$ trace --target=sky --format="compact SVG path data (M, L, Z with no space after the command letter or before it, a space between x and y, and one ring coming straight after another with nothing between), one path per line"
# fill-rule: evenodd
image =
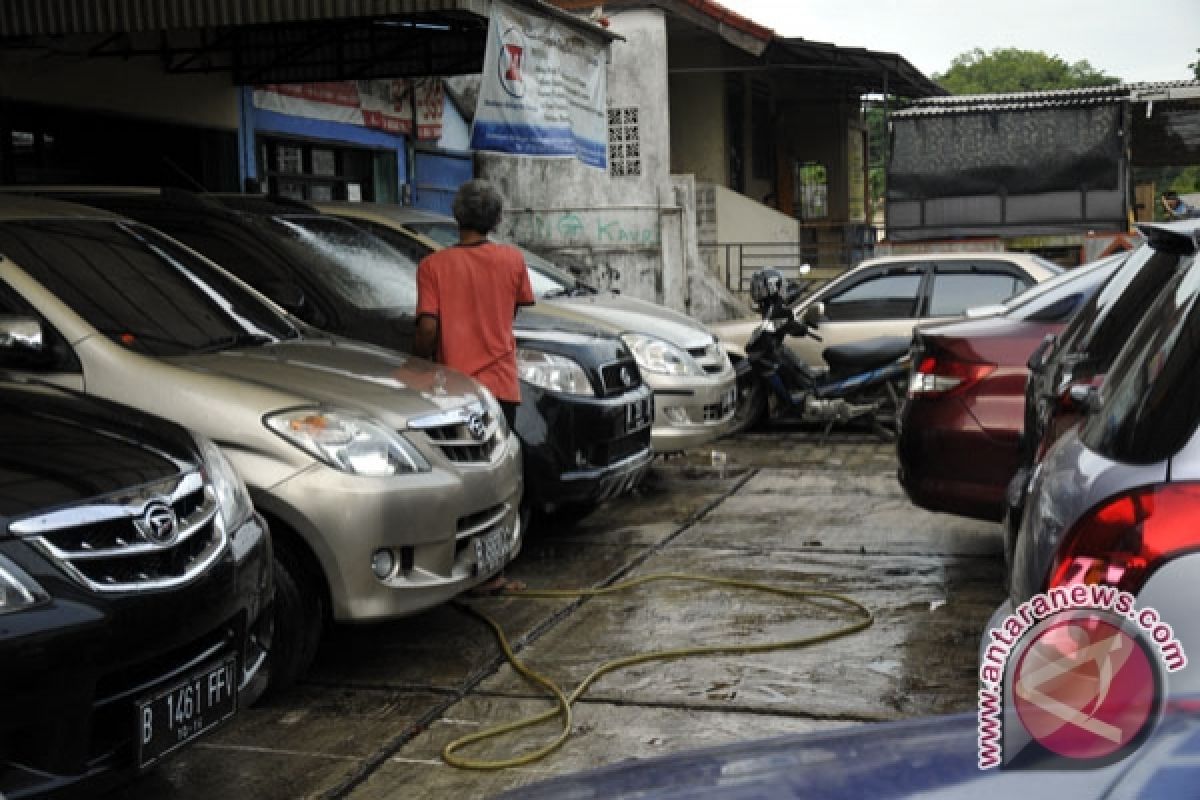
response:
M1085 59L1094 67L1130 83L1189 79L1194 77L1187 65L1197 60L1200 43L1200 0L1156 0L1138 3L1127 0L849 0L718 0L721 4L786 36L897 53L927 75L946 71L955 56L978 47L987 51L1002 47L1042 51L1071 63Z

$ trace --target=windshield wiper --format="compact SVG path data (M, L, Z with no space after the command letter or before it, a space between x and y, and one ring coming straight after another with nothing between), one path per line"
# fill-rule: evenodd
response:
M193 350L194 353L201 354L217 352L236 348L262 345L275 342L276 338L266 335L240 332L228 336L215 339Z

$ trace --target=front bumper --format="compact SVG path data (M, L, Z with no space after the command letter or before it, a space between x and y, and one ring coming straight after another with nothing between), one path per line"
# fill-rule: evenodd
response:
M279 517L301 535L319 561L329 589L333 617L340 621L380 620L413 614L440 604L481 583L518 554L523 536L518 519L522 488L522 461L517 438L510 434L488 462L454 465L452 469L435 465L430 472L382 478L368 478L342 473L317 463L253 499L258 506ZM502 538L507 555L495 569L479 570L476 558L476 540L495 541ZM395 569L381 580L372 569L372 558L380 549L391 552Z
M528 384L522 384L522 405L518 411L515 428L521 438L529 503L535 508L549 510L568 504L597 504L618 495L638 485L648 469L653 456L650 422L653 418L655 401L650 387L642 386L611 398L586 397L545 391Z
M9 799L67 795L95 796L127 781L136 773L136 709L139 702L176 683L198 667L237 654L239 667L238 707L243 709L259 697L266 684L265 661L271 638L272 559L269 538L261 518L254 516L234 533L224 555L199 578L181 588L101 597L72 582L23 541L0 542L0 550L40 582L52 598L42 605L0 618L0 682L6 689L0 702L0 795Z
M643 371L645 382L655 391L656 411L652 434L652 442L656 452L677 452L705 445L728 433L733 428L738 394L737 390L736 373L732 368L720 374L702 378L694 377L682 378L659 375Z

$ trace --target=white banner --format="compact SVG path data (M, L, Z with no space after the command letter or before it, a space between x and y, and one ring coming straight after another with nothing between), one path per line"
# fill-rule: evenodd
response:
M585 38L580 32L560 22L526 12L497 1L493 2L479 98L472 130L472 149L531 156L570 156L598 169L607 167L607 121L606 114L607 44Z
M346 123L411 136L414 121L413 96L415 91L417 136L419 140L438 140L442 132L444 89L441 78L424 78L411 81L406 79L292 84L271 84L255 87L253 101L256 108L300 117Z

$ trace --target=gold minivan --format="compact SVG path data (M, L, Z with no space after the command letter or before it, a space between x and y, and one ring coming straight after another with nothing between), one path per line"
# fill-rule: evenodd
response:
M0 376L38 380L121 403L180 423L214 440L248 484L254 504L270 524L275 549L277 597L270 677L276 687L297 678L314 656L323 620L376 620L410 614L434 606L486 580L518 554L522 534L518 511L522 489L520 448L494 398L478 383L458 372L385 349L329 335L306 326L208 260L152 228L99 210L55 201L0 195Z

